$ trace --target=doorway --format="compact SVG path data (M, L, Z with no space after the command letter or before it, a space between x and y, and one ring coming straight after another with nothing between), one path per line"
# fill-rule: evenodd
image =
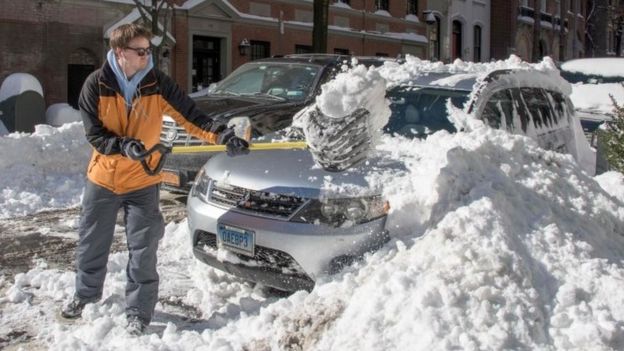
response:
M456 20L452 22L452 47L451 60L453 61L458 58L462 60L462 39L463 41L462 34L462 23Z
M68 102L74 109L78 109L78 101L82 86L89 74L95 70L95 65L83 64L69 64L68 67L67 94Z
M221 80L221 64L220 60L221 52L221 38L201 36L193 36L192 80L192 92L208 87L211 83L215 83Z

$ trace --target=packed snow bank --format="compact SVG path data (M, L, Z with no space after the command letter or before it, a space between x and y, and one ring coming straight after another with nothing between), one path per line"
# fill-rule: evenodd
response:
M13 73L4 79L0 88L0 102L5 100L13 96L18 95L26 91L32 90L38 93L43 97L43 90L41 85L37 79L33 76L27 73Z
M0 218L4 218L30 214L48 209L72 207L78 205L84 184L84 174L91 150L85 139L84 130L81 123L73 123L57 128L46 125L37 125L34 133L12 133L0 138L0 173L4 175L0 179Z
M83 119L81 119L80 111L75 109L67 103L58 103L49 106L46 111L46 123L50 125L55 127L59 127L66 123L79 122Z

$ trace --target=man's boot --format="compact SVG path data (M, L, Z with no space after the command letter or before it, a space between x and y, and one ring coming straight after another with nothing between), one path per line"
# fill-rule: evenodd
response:
M61 312L61 316L64 318L69 319L73 319L80 318L83 310L86 303L84 303L74 298L71 302L62 308Z

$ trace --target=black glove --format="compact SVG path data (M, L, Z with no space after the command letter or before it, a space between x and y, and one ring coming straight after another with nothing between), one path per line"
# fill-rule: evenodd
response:
M235 156L247 154L249 153L249 143L245 140L236 136L234 130L231 128L226 128L222 130L217 139L217 143L226 145L227 154L232 157Z
M226 129L227 129L227 124L219 121L214 120L210 123L210 127L208 128L207 128L210 132L215 134L219 134Z
M123 137L120 142L120 153L124 156L129 158L133 160L141 160L146 150L142 142L136 139L125 137Z

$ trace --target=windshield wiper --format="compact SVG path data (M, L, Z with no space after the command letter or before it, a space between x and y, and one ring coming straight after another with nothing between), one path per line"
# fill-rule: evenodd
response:
M225 95L236 96L240 96L240 94L231 91L225 90L219 90L221 91L216 91L212 93L215 95Z
M242 96L246 96L263 97L267 97L283 101L288 100L287 98L270 94L266 93L257 92L255 93L249 93L239 94Z

